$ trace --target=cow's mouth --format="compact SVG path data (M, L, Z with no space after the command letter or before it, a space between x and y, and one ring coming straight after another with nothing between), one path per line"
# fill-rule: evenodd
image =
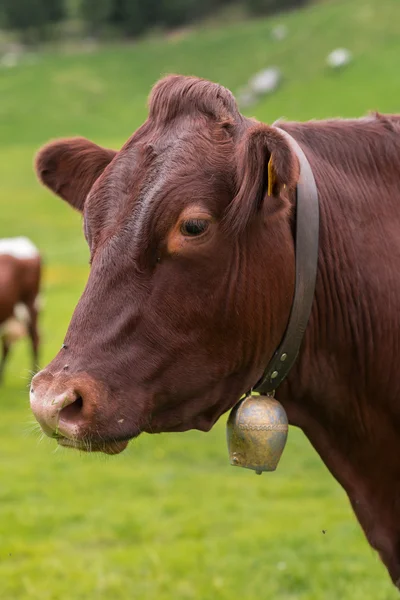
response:
M57 436L57 441L60 446L86 452L101 452L110 455L115 455L120 453L125 450L130 440L124 441L100 441L88 439L84 439L80 440L76 439L72 439L62 436Z

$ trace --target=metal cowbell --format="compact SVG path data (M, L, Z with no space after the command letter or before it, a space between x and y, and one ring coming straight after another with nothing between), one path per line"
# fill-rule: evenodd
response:
M278 464L286 443L288 431L288 421L286 413L282 405L271 396L262 396L251 395L240 401L232 410L227 421L227 438L230 461L232 465L255 470L259 475L264 471L274 471Z

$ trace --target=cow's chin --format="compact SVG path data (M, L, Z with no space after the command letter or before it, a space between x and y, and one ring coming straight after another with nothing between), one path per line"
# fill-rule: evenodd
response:
M62 436L57 438L57 441L60 446L85 452L101 452L110 455L114 455L119 454L125 450L128 445L129 441L102 441L87 439L70 439Z
M185 432L191 430L197 430L205 432L209 431L220 417L230 406L226 406L212 405L212 407L198 412L194 406L192 411L190 405L186 405L186 412L180 404L177 408L173 408L165 409L157 413L153 414L147 424L143 426L142 431L149 434L162 433ZM232 406L236 402L232 400Z
M144 427L143 432L145 433L152 434L169 433L186 432L192 430L197 430L205 432L211 431L210 430L216 421L212 421L202 418L197 418L187 422L175 422L174 424L157 422L146 427Z

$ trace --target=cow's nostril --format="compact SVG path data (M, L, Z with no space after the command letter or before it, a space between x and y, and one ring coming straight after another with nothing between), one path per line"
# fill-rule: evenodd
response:
M88 375L83 373L71 377L58 370L54 375L44 371L36 375L31 385L32 389L30 396L31 408L43 431L47 435L61 440L65 438L74 440L86 435L95 419L96 405L105 393L102 386Z
M83 405L83 400L81 396L78 396L73 402L66 406L60 411L59 416L59 421L62 422L74 423L80 420L82 415Z

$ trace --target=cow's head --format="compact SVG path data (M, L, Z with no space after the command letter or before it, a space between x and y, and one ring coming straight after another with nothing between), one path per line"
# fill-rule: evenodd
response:
M292 193L298 179L298 162L280 131L242 117L230 92L219 85L195 78L170 76L156 84L149 102L149 118L119 152L104 149L84 139L61 140L46 145L37 156L37 172L42 182L83 214L85 235L91 252L91 270L87 286L75 310L63 347L51 363L32 380L31 406L44 431L65 446L109 452L120 452L130 439L142 432L184 431L192 428L206 430L250 388L257 382L283 334L291 306L294 281L294 254L290 214Z

